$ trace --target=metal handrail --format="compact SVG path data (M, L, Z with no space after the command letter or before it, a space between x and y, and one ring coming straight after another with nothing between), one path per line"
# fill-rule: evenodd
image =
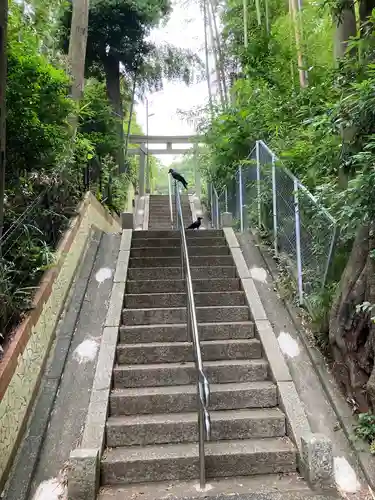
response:
M197 374L198 417L199 460L200 464L200 487L205 489L206 481L205 454L205 447L204 442L210 440L211 428L210 416L207 409L209 405L210 395L210 390L208 381L203 369L202 357L197 322L194 297L188 251L183 219L180 194L176 182L175 183L176 217L180 231L181 241L181 260L182 274L186 282L187 308L187 321L188 339L192 342L194 351L194 357Z
M173 229L174 224L173 217L173 210L172 191L172 182L171 177L172 176L168 175L168 182L169 200L170 214L171 228Z

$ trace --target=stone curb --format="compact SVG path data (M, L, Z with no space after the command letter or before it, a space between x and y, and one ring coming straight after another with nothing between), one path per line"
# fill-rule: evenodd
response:
M136 201L134 212L134 221L133 226L134 230L143 230L144 213L145 203L145 196L139 196L138 194Z
M101 341L90 401L81 443L79 447L70 453L70 466L68 474L68 500L95 500L100 478L100 461L104 449L107 414L112 381L112 373L115 360L117 342L126 284L127 271L130 252L124 248L130 249L132 230L127 229L122 231L122 236L119 256L117 263L110 301Z
M101 236L99 231L95 231L85 255L78 279L74 286L64 321L58 326L57 339L53 356L48 369L44 376L44 382L33 411L34 415L42 415L43 419L32 417L27 435L23 440L19 452L19 458L6 490L6 500L24 500L28 498L34 473L36 469L40 453L58 390L76 325L79 317L89 281L88 277L91 273L94 265L100 244ZM80 286L81 279L85 281L86 285Z
M224 228L224 234L236 266L256 328L266 358L269 364L272 378L277 387L279 404L286 416L287 424L287 433L297 447L298 453L298 467L308 481L315 485L324 486L331 486L333 481L333 464L332 443L329 451L330 440L321 436L319 438L319 442L324 442L328 446L313 446L318 438L316 434L311 433L311 428L288 367L279 347L276 336L264 309L255 284L251 276L235 233L232 228ZM306 453L305 448L312 449L311 453Z
M300 335L299 337L306 351L323 388L325 394L349 443L350 447L354 453L358 464L366 480L372 489L375 490L375 457L371 455L368 444L361 440L355 439L354 432L355 420L350 409L344 399L334 391L328 378L326 364L323 355L316 348L312 348L298 317L297 313L289 302L283 298L280 298L288 312L294 326ZM266 267L276 286L277 286L277 272L272 257L268 255L262 250L262 246L258 244L258 249ZM259 238L253 233L252 234L258 243Z

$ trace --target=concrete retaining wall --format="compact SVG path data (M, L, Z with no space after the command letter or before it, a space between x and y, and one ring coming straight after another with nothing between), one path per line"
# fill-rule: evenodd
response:
M58 247L55 266L45 273L34 298L34 308L17 329L0 362L0 489L4 486L7 475L22 435L39 386L40 380L50 347L54 337L54 332L77 269L84 255L93 227L106 232L120 232L119 222L110 215L91 193L87 193L84 200L79 206L77 217L73 219Z

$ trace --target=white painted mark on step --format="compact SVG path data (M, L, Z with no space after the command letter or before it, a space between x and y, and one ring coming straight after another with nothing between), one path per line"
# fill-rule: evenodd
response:
M267 272L265 269L256 267L252 267L250 270L251 277L255 280L261 282L265 284L267 283Z
M67 489L65 485L60 482L57 478L53 478L48 480L41 483L38 488L32 500L67 500Z
M204 488L201 488L200 484L195 484L194 487L196 491L201 492L205 492L209 491L213 489L213 486L210 484L206 484Z
M86 339L80 344L76 347L73 353L73 359L80 364L89 362L94 361L95 357L96 357L99 346L98 342L92 339Z
M348 462L345 457L334 457L334 467L335 481L337 485L340 490L346 493L355 493L360 490L361 486L353 469Z
M299 346L297 342L290 334L285 332L281 332L278 338L278 342L281 350L286 356L293 358L299 355L300 354L300 350Z
M105 267L98 270L95 276L96 281L100 284L102 283L106 280L111 278L113 273L111 269L106 267Z

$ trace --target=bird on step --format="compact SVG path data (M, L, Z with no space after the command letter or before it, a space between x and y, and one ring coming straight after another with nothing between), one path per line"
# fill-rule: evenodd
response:
M187 227L187 229L191 229L195 230L196 229L200 229L198 228L202 225L201 224L202 217L198 217L197 220Z
M185 189L187 189L188 184L184 177L180 174L171 168L170 170L169 168L169 174L171 174L173 178L174 179L182 183Z

